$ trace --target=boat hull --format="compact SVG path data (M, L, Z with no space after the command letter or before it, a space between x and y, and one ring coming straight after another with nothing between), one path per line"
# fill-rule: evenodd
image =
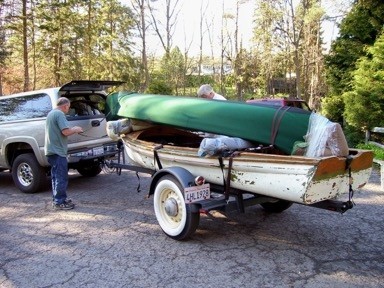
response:
M164 168L176 166L183 167L195 176L202 175L208 183L222 185L230 172L230 187L247 192L308 205L325 200L337 198L341 195L349 192L351 179L349 175L350 171L353 179L352 189L358 189L366 184L371 173L373 156L372 151L358 150L351 151L349 166L345 157L334 157L310 158L302 156L291 156L246 152L242 152L231 158L232 164L230 169L230 157L222 157L222 168L218 157L201 157L197 155L198 148L183 147L157 143L150 141L143 140L143 135L166 134L165 128L156 128L130 133L122 137L126 152L129 158L138 165L155 170L159 170L159 164ZM158 156L159 162L155 158L155 149ZM174 136L174 132L169 132Z

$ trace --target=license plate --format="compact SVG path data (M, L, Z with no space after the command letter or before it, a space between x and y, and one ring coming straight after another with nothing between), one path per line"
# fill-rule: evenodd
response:
M102 147L95 147L97 148L93 148L93 154L94 156L99 155L105 154L104 153L104 148Z
M185 202L187 203L191 203L207 199L211 198L210 197L210 188L209 184L204 184L200 186L194 186L185 188L184 190Z

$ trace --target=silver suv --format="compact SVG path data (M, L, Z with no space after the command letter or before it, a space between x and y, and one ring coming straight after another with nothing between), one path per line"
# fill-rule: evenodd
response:
M15 184L20 190L26 193L33 193L43 189L48 185L49 165L44 154L45 121L48 112L54 108L59 97L66 96L71 102L71 107L67 116L70 126L82 126L84 133L72 135L68 139L68 169L76 169L81 175L90 177L98 175L102 169L101 165L106 158L114 157L117 153L117 143L111 140L106 133L106 108L107 89L125 83L120 81L84 81L80 80L68 83L61 87L27 92L0 97L0 172L8 170L12 173L12 177Z

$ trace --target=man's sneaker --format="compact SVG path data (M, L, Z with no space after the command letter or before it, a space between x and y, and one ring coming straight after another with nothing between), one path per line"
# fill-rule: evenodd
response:
M53 205L52 203L54 209L59 210L70 210L74 208L76 206L71 202L66 201L60 204L53 203Z
M72 199L68 198L65 200L63 201L66 203L73 203Z

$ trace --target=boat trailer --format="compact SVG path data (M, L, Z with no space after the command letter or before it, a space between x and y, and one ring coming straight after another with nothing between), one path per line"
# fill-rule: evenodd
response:
M238 211L240 213L245 213L245 208L251 206L260 205L268 212L279 213L289 208L293 203L293 202L248 192L243 190L230 187L226 187L226 183L230 183L228 178L227 182L222 185L210 184L211 195L209 199L205 199L198 202L193 202L193 204L198 205L200 212L207 213L211 210ZM119 140L118 145L118 155L115 160L106 160L104 164L110 169L114 169L118 175L121 175L122 170L132 171L137 173L137 176L140 182L139 173L147 174L151 175L152 179L155 174L161 172L162 168L157 170L147 168L134 164L130 164L126 159L124 151L124 146ZM355 204L352 199L353 195L352 189L350 184L349 201L326 200L310 204L294 203L296 204L318 208L341 213L342 214L353 208ZM192 182L188 182L189 186L196 185ZM161 165L157 157L158 164L161 168ZM178 173L173 170L167 172ZM178 179L183 175L176 175ZM148 199L152 193L148 193Z

